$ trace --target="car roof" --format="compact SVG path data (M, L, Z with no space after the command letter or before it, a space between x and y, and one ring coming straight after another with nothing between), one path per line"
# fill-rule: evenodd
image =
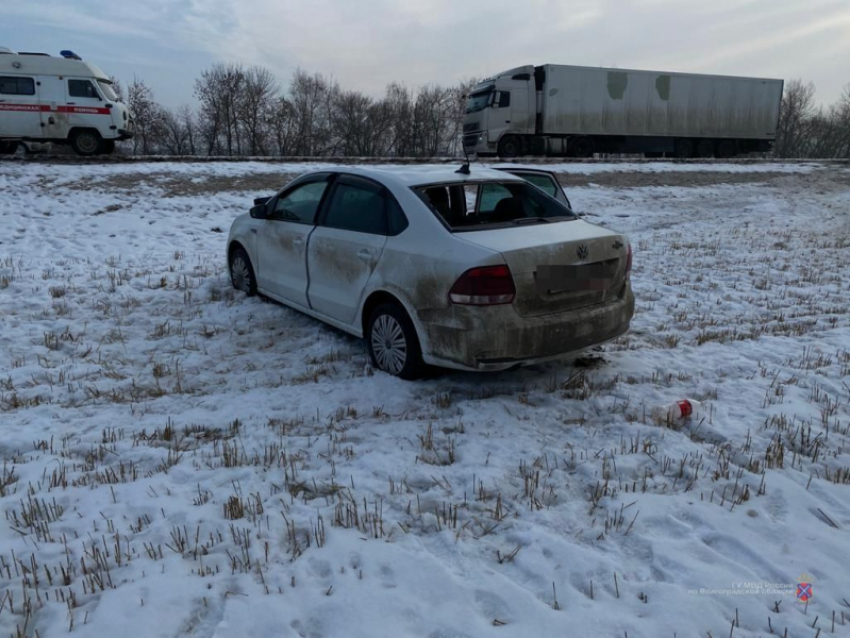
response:
M440 165L378 166L337 166L319 171L323 173L331 172L358 175L376 180L386 185L393 185L403 187L419 186L436 184L489 181L525 181L520 178L506 172L489 168L475 164L470 164L470 174L457 173L460 164Z

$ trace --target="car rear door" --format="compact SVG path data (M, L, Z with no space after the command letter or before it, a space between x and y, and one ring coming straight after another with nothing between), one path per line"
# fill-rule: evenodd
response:
M556 176L552 172L535 169L497 168L500 170L520 177L536 186L566 206L572 208L570 202L566 196Z
M309 278L308 299L312 309L336 320L349 324L354 322L364 290L378 263L387 239L389 195L384 187L376 182L355 176L343 175L336 179L315 231L310 236L307 254Z
M35 138L42 137L40 112L41 108L36 92L36 81L34 76L28 76L0 75L0 135L11 137L26 137Z
M257 230L257 281L259 289L275 297L308 308L307 291L308 280L306 252L309 236L313 232L317 213L328 189L330 173L312 175L293 184L268 203L268 216Z

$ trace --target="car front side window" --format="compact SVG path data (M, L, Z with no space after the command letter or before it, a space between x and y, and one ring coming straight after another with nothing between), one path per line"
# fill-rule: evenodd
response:
M323 180L299 185L276 200L274 211L270 219L309 224L315 223L315 217L323 195L327 187L327 181Z
M75 80L68 80L68 93L69 97L96 99L100 99L99 95L91 82L87 80Z

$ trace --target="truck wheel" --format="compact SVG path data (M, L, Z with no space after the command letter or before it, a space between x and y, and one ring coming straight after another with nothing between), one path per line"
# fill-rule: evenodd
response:
M76 154L85 157L98 155L102 153L104 148L103 140L97 131L89 129L74 130L70 137L70 145Z
M711 140L703 139L698 143L697 150L698 156L702 158L710 158L714 156L714 145Z
M682 139L677 140L675 150L676 157L681 158L691 158L694 154L694 143L689 139L682 138Z
M500 141L498 147L498 155L503 158L514 158L519 156L522 150L519 138L512 136L505 136Z
M729 158L733 157L737 155L737 147L734 141L730 140L725 140L720 142L717 149L717 153L718 157L723 158Z
M16 142L4 142L0 141L0 155L10 155L15 153L17 149L18 143Z
M593 140L588 137L577 137L573 143L571 153L573 156L581 158L588 158L592 157L595 151Z

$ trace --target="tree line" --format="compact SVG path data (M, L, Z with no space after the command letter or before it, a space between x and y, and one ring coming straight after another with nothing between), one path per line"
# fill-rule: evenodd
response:
M332 77L296 70L284 91L270 70L262 67L220 63L206 70L194 81L195 108L185 105L173 110L158 104L152 90L139 78L126 86L126 101L134 118L136 135L123 145L124 152L135 154L254 156L304 156L423 157L459 155L466 96L476 80L449 87L431 84L412 89L398 83L389 84L381 98L373 98L361 92L343 89ZM125 93L118 82L119 93Z
M251 156L314 156L415 157L454 156L462 155L461 140L466 96L477 80L471 79L454 86L424 85L414 89L393 81L379 99L343 87L332 77L297 70L284 88L267 68L219 62L203 72L193 83L197 106L171 109L158 104L152 91L143 80L135 79L126 87L126 100L135 120L136 136L122 146L125 153L140 154ZM815 85L796 79L785 84L773 156L781 158L850 158L850 83L835 104L819 107L815 101ZM120 94L124 93L119 83L115 82Z

